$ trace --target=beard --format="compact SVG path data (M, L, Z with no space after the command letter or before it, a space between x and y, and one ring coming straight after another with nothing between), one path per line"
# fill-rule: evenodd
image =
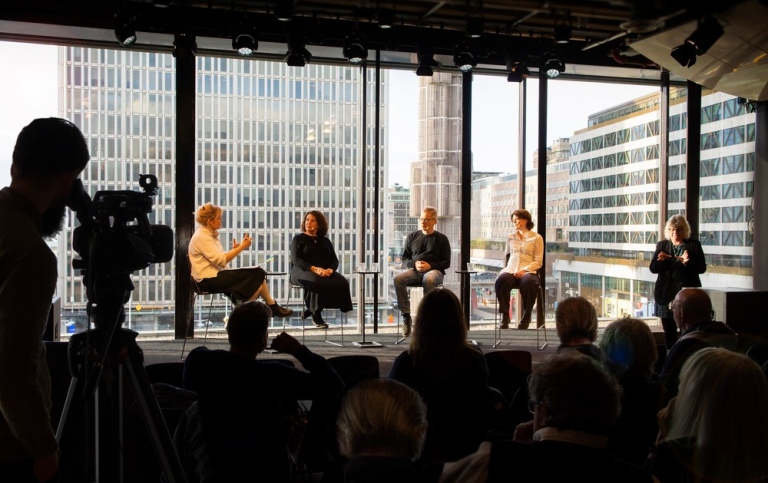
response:
M48 208L42 215L42 224L41 235L46 238L51 238L60 232L63 226L64 217L66 208L66 199L64 198Z

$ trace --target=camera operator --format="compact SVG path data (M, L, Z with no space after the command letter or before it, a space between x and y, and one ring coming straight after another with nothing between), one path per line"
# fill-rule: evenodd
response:
M51 382L45 359L45 347L42 340L57 280L57 261L43 238L55 236L61 229L67 198L73 183L89 160L88 148L80 130L68 120L56 118L34 120L22 130L17 139L12 158L11 184L0 191L0 283L0 431L0 481L7 483L45 481L53 480L58 470L58 447L50 420L51 396Z

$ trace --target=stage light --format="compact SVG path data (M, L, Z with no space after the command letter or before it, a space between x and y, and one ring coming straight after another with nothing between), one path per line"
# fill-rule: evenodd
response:
M119 12L115 16L115 28L114 30L116 38L121 45L125 47L132 45L137 41L137 37L134 25L136 17Z
M556 43L564 44L569 42L572 34L572 30L570 26L566 25L557 25L554 29L554 38Z
M363 62L363 60L367 59L368 51L364 44L361 36L356 32L347 36L344 41L343 52L344 57L348 59L351 64L359 64Z
M697 56L705 54L724 33L723 28L715 18L711 17L707 17L690 36L686 39L684 43L673 49L670 54L674 59L684 67L689 67L695 64Z
M557 58L552 58L547 60L544 66L544 71L548 78L553 79L558 77L565 69L565 65L563 61Z
M250 25L241 25L235 32L232 39L232 48L238 52L241 56L251 56L258 48L258 43L255 37L254 28Z
M285 59L288 66L297 67L304 67L306 64L311 62L312 55L305 47L304 43L293 43L289 44L289 48L286 54Z
M391 10L383 9L378 11L377 18L379 28L384 29L388 29L392 28L395 20L394 14Z
M289 22L292 18L294 11L293 0L276 0L275 5L274 12L277 20L283 22Z
M530 71L525 64L521 62L517 62L512 65L510 69L510 73L508 74L507 81L512 82L520 83L530 75Z
M434 53L431 45L425 41L421 41L417 45L418 66L416 70L416 76L433 76L434 73L433 68L439 67L439 63L434 60Z
M463 72L470 72L477 64L474 54L470 46L466 43L462 43L457 46L453 57L455 65Z
M468 18L467 23L466 32L469 37L474 38L480 38L484 30L484 22L482 18Z

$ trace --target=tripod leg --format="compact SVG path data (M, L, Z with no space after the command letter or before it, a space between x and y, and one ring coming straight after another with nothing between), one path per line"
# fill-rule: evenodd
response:
M186 480L181 463L174 448L170 434L166 425L159 405L145 371L138 348L134 340L131 345L125 367L130 382L132 386L155 451L166 479L167 483L184 483Z

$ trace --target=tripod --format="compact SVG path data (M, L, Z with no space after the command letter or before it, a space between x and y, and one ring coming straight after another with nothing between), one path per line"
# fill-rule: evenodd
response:
M129 292L108 293L107 298L111 298L113 302L97 306L96 311L101 319L118 321L108 330L95 323L96 328L71 336L68 349L68 361L72 378L57 432L57 441L61 442L62 438L79 427L85 431L87 444L83 463L88 482L124 482L123 440L126 428L123 420L125 395L123 390L126 376L134 395L166 481L170 483L186 482L181 464L173 446L171 438L143 365L143 354L136 341L137 332L119 328L124 318L123 301ZM69 413L76 398L82 403L84 419L81 425L77 425L74 418L78 415ZM121 300L120 305L113 305L116 300Z

